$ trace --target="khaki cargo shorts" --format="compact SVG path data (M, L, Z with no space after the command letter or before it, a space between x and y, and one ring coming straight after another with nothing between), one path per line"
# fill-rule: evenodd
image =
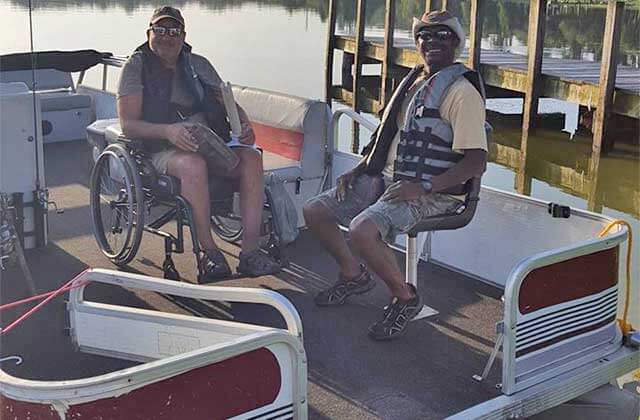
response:
M425 218L455 212L465 203L461 200L448 194L435 193L422 196L418 199L397 203L393 203L377 200L381 194L371 195L377 178L366 175L361 175L353 183L342 202L338 202L336 196L336 188L332 188L309 200L308 204L320 203L329 209L341 225L348 226L356 218L368 218L376 225L384 241L389 243L393 242L398 234L403 234L408 232ZM385 188L392 184L392 180L384 179Z
M168 163L172 156L178 152L178 149L172 147L152 154L150 158L153 166L161 174L167 174Z

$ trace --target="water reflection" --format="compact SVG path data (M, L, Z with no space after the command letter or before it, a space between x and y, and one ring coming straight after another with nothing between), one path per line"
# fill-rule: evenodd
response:
M640 219L640 166L637 155L637 150L626 150L622 148L601 160L597 174L589 173L591 157L591 138L583 135L579 135L570 140L568 133L540 129L530 138L529 157L526 167L525 178L539 180L555 187L568 194L584 199L589 210L601 212L604 206L630 215L636 219ZM519 170L520 146L520 127L501 126L497 123L497 129L493 137L490 153L490 160L515 172ZM596 189L591 188L592 181L596 181Z
M545 41L546 54L558 58L568 58L599 61L602 54L602 41L606 12L606 7L602 5L565 5L554 3L548 6ZM485 7L485 20L483 28L483 48L499 49L526 54L529 2L522 0L488 0ZM328 13L328 2L324 0L176 0L171 3L178 7L195 3L206 10L219 11L240 7L245 4L252 4L261 7L277 7L292 11L307 11L316 13L324 23ZM624 12L620 51L620 64L640 67L640 9L637 4L628 4ZM66 10L81 7L88 7L104 10L120 8L128 12L157 5L158 1L144 0L32 0L34 9ZM399 29L407 31L410 27L412 17L421 15L424 10L424 1L398 0L396 4L396 21ZM347 31L352 30L355 23L355 0L344 0L337 3L337 27ZM368 0L367 5L366 25L370 28L383 28L385 0ZM448 8L461 17L464 26L468 32L470 16L470 0L448 0ZM24 8L28 6L28 0L10 0L11 4Z
M229 9L236 9L245 4L251 4L260 7L272 6L292 11L304 10L317 12L321 16L323 21L327 18L328 6L327 2L322 0L178 0L162 2L151 0L32 0L32 6L34 10L64 10L82 7L94 8L100 10L112 10L118 8L131 13L142 8L147 9L166 3L178 8L193 4L205 9L215 11L221 11ZM10 4L28 9L29 0L10 0Z

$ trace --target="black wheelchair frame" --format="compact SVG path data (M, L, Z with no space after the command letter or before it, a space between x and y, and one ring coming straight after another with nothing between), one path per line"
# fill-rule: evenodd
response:
M117 266L124 266L131 262L138 251L144 231L164 238L165 258L162 266L164 278L178 280L180 276L172 258L172 253L184 253L184 226L189 228L198 270L198 282L203 276L200 261L202 254L193 218L191 205L180 193L180 181L175 177L157 174L143 150L141 141L122 139L106 147L95 161L90 177L90 201L94 235L102 252ZM234 244L242 235L240 217L233 212L234 190L229 188L230 182L210 182L210 190L215 198L211 200L211 226L218 237ZM272 199L269 191L265 190L266 201L264 207L261 234L267 237L266 245L261 247L286 268L288 262L270 211ZM151 216L151 209L159 205L168 206L168 210L146 224L145 219ZM176 236L160 229L174 219L177 224ZM112 213L105 224L105 217Z

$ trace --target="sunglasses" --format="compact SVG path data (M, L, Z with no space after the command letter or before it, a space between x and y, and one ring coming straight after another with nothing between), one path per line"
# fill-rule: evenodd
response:
M419 31L416 35L416 39L420 38L424 41L430 41L436 39L440 41L446 41L452 39L454 33L449 30L444 29L433 32L426 30Z
M167 35L171 37L177 37L182 35L183 31L183 29L179 27L174 27L168 28L170 27L156 26L151 26L151 29L156 35L163 36Z

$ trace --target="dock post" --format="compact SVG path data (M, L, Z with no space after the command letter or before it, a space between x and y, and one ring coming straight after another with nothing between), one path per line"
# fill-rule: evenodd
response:
M595 197L597 189L597 183L601 153L608 153L613 147L613 139L605 140L609 118L611 113L617 69L617 62L624 5L624 1L609 0L607 9L599 83L598 101L593 123L593 130L592 153L589 173L590 191L588 203L595 208Z
M523 108L522 133L520 152L520 159L518 171L516 178L516 191L522 194L530 195L530 182L527 182L525 174L528 149L528 138L535 125L538 108L540 88L542 79L541 75L543 48L543 40L545 32L546 12L547 0L531 0L529 14L528 41L528 62L526 86Z
M355 51L355 57L353 69L353 82L352 95L353 99L352 104L354 112L360 112L360 102L362 79L361 75L362 71L364 42L365 22L366 4L366 0L357 0L356 29L355 40L356 44ZM351 151L356 154L359 153L359 124L353 120L352 127L352 138Z
M471 0L469 40L469 47L468 66L476 71L480 71L481 37L482 39L482 28L484 13L484 8L485 0ZM465 40L461 40L461 48L463 48Z
M384 47L384 60L382 64L382 71L380 99L380 103L379 110L384 109L392 93L392 87L393 79L391 75L392 58L395 21L395 0L385 0L385 24Z
M329 7L328 26L325 69L325 102L331 106L332 97L333 75L334 54L335 42L336 8L337 0L329 0Z

